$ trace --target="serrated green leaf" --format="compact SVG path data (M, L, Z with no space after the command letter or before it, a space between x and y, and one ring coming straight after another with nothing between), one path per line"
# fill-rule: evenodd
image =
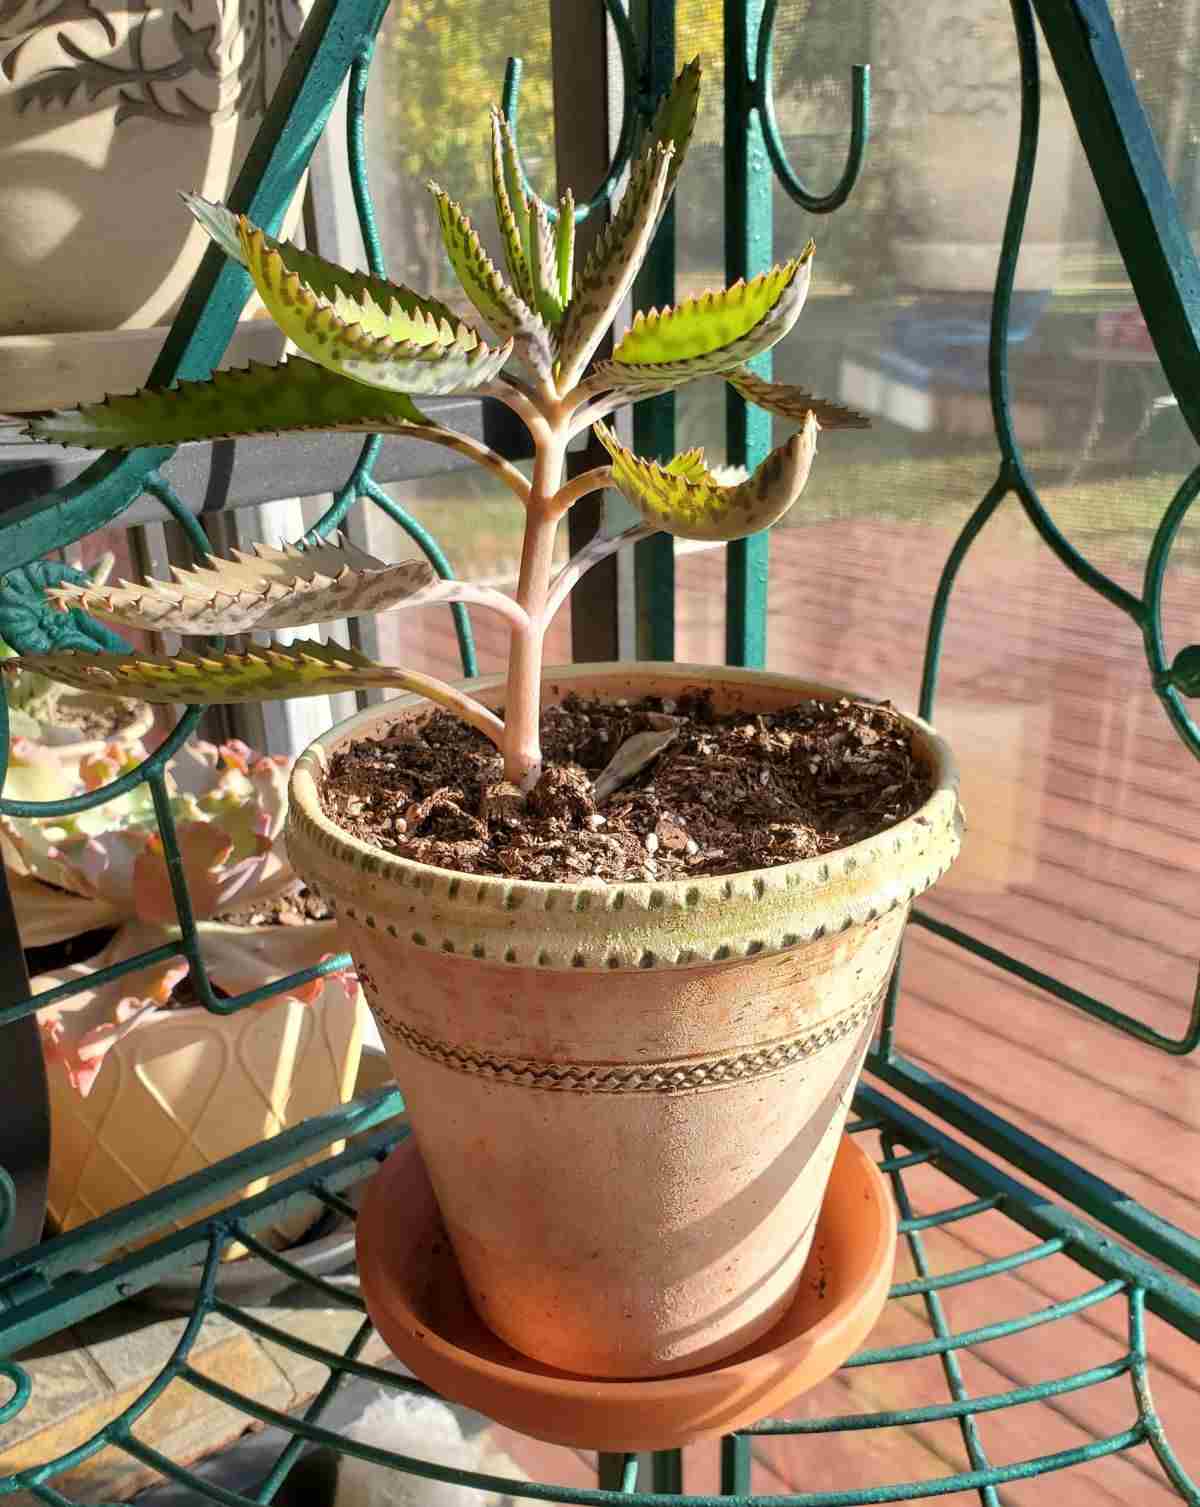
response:
M515 148L507 122L498 110L491 111L492 153L492 178L496 217L506 261L513 286L528 305L534 306L534 294L528 252L529 222L529 206L521 187L520 175Z
M565 303L559 298L559 275L555 233L541 204L534 201L530 209L531 236L530 245L530 266L536 308L546 322L552 326L561 323L565 310Z
M429 424L407 395L368 387L295 356L275 367L255 363L245 370L222 372L203 382L185 382L169 389L150 389L30 420L26 431L30 438L96 449L125 449L192 441L311 430L365 432L400 429L407 424Z
M491 260L471 222L459 205L451 200L435 183L428 185L435 200L444 244L450 262L464 290L483 318L504 338L522 335L546 339L545 328L541 320L514 289L509 286Z
M599 422L592 428L612 458L614 484L644 519L654 527L678 537L714 541L726 541L744 537L771 526L791 508L804 488L815 453L819 423L811 413L801 431L771 453L745 482L723 487L699 461L696 451L679 456L665 466L642 459L622 445L607 426Z
M51 600L63 610L76 607L125 626L203 636L306 626L354 615L373 615L402 606L422 605L422 597L435 595L439 580L429 563L416 559L389 566L344 541L301 549L290 545L278 550L258 545L253 555L234 550L232 560L209 557L205 565L188 569L172 567L174 581L123 582L112 588L65 583L50 593Z
M558 218L556 226L555 251L558 280L558 295L564 311L572 296L574 265L575 227L575 202L573 193L569 188L560 200Z
M397 338L421 340L433 330L446 344L459 319L443 302L418 293L406 286L365 272L346 269L289 242L282 242L260 231L268 248L278 254L288 272L296 274L316 295L335 305L340 296L359 304L367 300L380 310L397 311L410 317L417 334L396 335ZM221 205L186 193L183 200L192 214L224 252L250 270L243 239L245 226L252 232L259 228Z
M85 691L118 697L132 696L156 704L228 704L269 699L285 699L382 686L421 689L408 682L426 680L378 664L354 650L311 642L280 648L257 648L242 654L183 653L177 656L85 654L72 652L27 656L3 662L3 672L24 668Z
M598 238L577 280L560 335L560 391L567 391L577 383L634 280L648 249L664 199L674 146L654 143L639 161L617 210Z
M674 155L668 177L664 201L669 197L682 166L693 134L698 111L702 72L700 60L698 56L684 66L675 80L670 90L657 109L649 130L650 139L656 143L673 145Z
M394 305L386 312L365 292L361 303L340 291L333 303L319 295L294 272L289 271L279 253L244 218L238 222L247 264L267 310L294 343L320 365L366 385L403 393L446 394L469 391L496 377L511 353L512 342L492 350L466 325L435 324L419 312L410 314ZM406 338L404 330L418 330L418 339Z
M613 369L665 367L681 371L685 366L694 374L725 370L769 349L791 330L803 307L811 277L812 243L797 259L775 267L747 283L742 280L725 290L705 292L666 309L639 313L613 352Z
M743 365L723 374L727 382L746 400L774 414L796 421L802 421L809 412L815 413L822 430L871 427L869 418L844 405L815 396L807 390L792 385L770 382L760 378Z
M689 481L699 481L708 475L703 448L695 447L672 457L663 468L671 474Z
M464 692L427 675L378 664L357 651L313 641L278 647L257 647L243 653L182 653L175 656L90 654L70 652L24 656L0 662L0 673L32 672L94 694L117 698L132 697L155 704L216 705L294 698L373 688L406 690L428 698L452 711L499 745L504 727L495 715Z

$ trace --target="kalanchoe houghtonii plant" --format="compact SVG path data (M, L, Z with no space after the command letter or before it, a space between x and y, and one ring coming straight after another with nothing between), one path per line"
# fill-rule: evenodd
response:
M504 722L472 697L427 676L372 662L351 650L314 643L165 657L64 653L27 657L22 663L73 685L157 701L224 703L384 686L418 692L461 716L501 748L506 778L528 790L540 774L539 717L543 646L547 625L584 572L618 547L657 530L688 538L731 540L769 527L788 511L806 484L820 429L862 425L857 415L795 387L763 381L746 364L788 334L803 308L812 272L812 244L756 279L637 315L604 361L593 357L628 294L675 185L695 122L701 71L696 61L684 68L655 116L619 204L586 261L575 264L573 196L563 197L554 220L528 192L505 119L492 113L492 182L508 278L494 266L462 208L432 184L448 258L468 298L492 334L485 336L441 303L383 279L341 268L262 232L244 217L194 197L188 207L221 248L247 268L266 308L304 357L120 398L33 421L31 436L97 448L129 448L194 440L315 429L397 433L455 449L505 481L526 512L516 597L481 585L440 581L423 561L389 565L339 543L210 562L167 583L57 589L56 602L129 626L198 635L292 628L359 613L458 601L497 611L508 621L511 645ZM695 449L660 465L629 452L605 422L617 408L707 376L720 376L751 402L800 425L746 480L723 485ZM416 405L426 395L469 393L496 398L523 419L534 444L531 480L483 444L428 420ZM607 486L619 489L644 520L617 539L596 539L554 576L552 563L556 528L574 502ZM591 428L613 461L564 483L567 446Z
M217 988L232 995L324 960L334 950L329 925L235 928L209 924L212 917L262 906L296 884L283 843L289 760L256 754L237 741L219 746L192 740L167 765L166 776L177 839L208 976ZM97 928L116 927L115 935L98 957L37 981L35 991L69 980L84 981L105 966L124 962L178 938L177 916L150 790L140 785L118 798L70 817L0 818L20 930L27 946L48 945ZM79 990L61 1005L38 1012L47 1058L61 1063L74 1087L87 1094L108 1052L124 1034L154 1018L189 972L186 960L176 957ZM112 745L106 752L82 759L73 773L57 762L49 767L58 789L39 789L38 796L71 796L107 784L146 757L141 745ZM311 1002L321 994L325 978L289 992Z

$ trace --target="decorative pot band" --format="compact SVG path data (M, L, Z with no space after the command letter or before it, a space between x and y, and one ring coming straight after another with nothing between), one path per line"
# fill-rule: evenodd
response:
M382 1033L411 1051L450 1070L516 1086L562 1093L666 1095L690 1093L768 1076L818 1054L857 1031L876 1013L887 984L845 1011L792 1038L733 1053L698 1060L626 1063L584 1063L540 1061L476 1050L426 1036L394 1016L376 996L371 1008Z
M350 718L310 747L293 768L287 844L293 865L346 919L412 945L483 961L543 969L643 969L680 968L782 952L873 921L909 903L942 876L958 852L963 822L957 794L957 772L948 747L925 722L908 717L918 751L933 773L934 791L920 810L884 832L823 857L719 877L612 885L597 880L553 884L460 873L394 856L345 832L324 814L318 791L332 756L341 746L378 734L426 705L418 697L403 697ZM794 677L729 667L629 663L573 666L544 673L546 699L559 699L577 686L604 699L679 694L701 686L712 690L720 708L782 709L808 698L836 699L853 693ZM491 676L466 685L484 703L502 704L504 680Z

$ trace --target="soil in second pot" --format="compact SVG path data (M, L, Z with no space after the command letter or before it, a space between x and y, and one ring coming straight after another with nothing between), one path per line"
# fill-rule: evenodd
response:
M915 812L932 795L932 775L914 754L909 727L889 704L811 701L774 713L717 713L706 691L679 696L604 703L571 696L542 714L544 774L527 797L503 780L500 756L484 737L441 709L390 727L380 739L356 741L335 755L320 795L326 815L342 829L399 857L458 871L541 881L577 882L590 876L608 882L662 881L733 873L815 857L882 832ZM628 764L649 753L649 761L611 791L597 781L620 750Z

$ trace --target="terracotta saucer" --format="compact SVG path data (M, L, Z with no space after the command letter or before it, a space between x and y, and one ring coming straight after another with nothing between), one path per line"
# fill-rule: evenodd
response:
M891 1280L897 1227L890 1189L870 1158L847 1136L838 1151L809 1259L792 1308L769 1333L730 1359L680 1376L642 1381L594 1380L542 1366L510 1348L485 1326L471 1306L416 1145L408 1138L389 1158L368 1187L358 1221L357 1246L361 1288L371 1320L398 1358L435 1390L527 1435L555 1444L609 1451L666 1449L722 1434L766 1417L828 1376L861 1345L883 1308Z

